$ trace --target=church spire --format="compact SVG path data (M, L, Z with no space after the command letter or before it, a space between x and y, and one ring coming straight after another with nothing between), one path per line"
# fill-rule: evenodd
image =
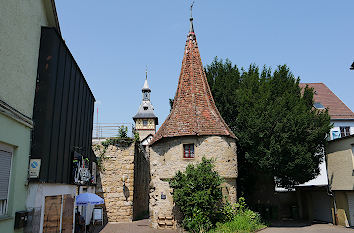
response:
M149 87L147 79L147 70L146 68L146 73L144 85L142 89L142 101L137 113L133 118L135 125L136 130L139 134L140 139L142 140L144 139L151 134L154 135L156 131L156 125L158 125L158 118L155 116L154 112L154 108L150 100L151 89Z
M171 112L150 143L150 145L161 139L166 138L184 136L209 136L213 135L226 136L233 138L236 138L233 133L222 118L216 106L209 87L202 63L196 38L193 26L193 19L191 16L191 26L185 46L184 56L182 62L182 66L176 93ZM191 4L191 9L192 11L193 4Z
M151 92L151 88L150 90L147 79L147 67L146 70L146 77L143 88L142 89L143 94L145 92Z

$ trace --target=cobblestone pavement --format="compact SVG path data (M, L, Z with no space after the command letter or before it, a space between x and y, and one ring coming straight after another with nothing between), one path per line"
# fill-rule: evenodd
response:
M264 230L263 230L258 233L284 233L282 232L291 233L300 233L304 232L317 233L317 232L322 233L354 233L354 229L347 228L340 226L335 226L331 224L315 224L311 225L307 225L279 226L275 226L269 227Z
M131 223L108 223L100 233L180 233L176 230L159 230L149 227L149 221L150 220L147 219L143 220L135 221Z

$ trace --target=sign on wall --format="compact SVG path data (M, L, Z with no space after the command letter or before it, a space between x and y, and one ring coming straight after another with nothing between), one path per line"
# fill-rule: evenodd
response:
M30 178L39 178L40 171L41 159L30 159L30 161L29 174Z
M89 168L89 159L87 158L85 158L80 154L76 152L74 152L73 169L73 173L74 183L77 184L81 185L88 184L90 180L91 176L91 174Z

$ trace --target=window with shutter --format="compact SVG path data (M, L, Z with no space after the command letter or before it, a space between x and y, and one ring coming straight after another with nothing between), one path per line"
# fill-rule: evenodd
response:
M7 214L8 198L11 171L12 153L12 149L7 146L0 144L0 168L1 166L0 173L0 216L3 216Z
M184 144L183 147L183 158L193 158L195 157L194 148L194 144Z

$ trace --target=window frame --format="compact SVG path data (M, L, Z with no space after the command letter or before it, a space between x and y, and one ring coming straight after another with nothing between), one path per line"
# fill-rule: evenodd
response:
M142 120L143 122L142 123L144 127L147 126L148 126L148 120Z
M340 126L339 129L340 127L340 132L341 138L343 137L350 136L350 126Z
M183 159L194 159L195 157L195 144L193 143L184 143L183 146ZM189 149L188 149L189 151L187 156L186 154L186 149L185 149L188 145ZM191 146L192 148L192 154L191 151Z
M2 215L0 212L0 218L8 217L10 213L9 212L9 202L11 185L12 179L11 180L13 170L12 165L13 167L14 148L13 147L6 144L0 142L0 150L8 153L11 154L10 169L9 177L8 179L8 183L7 196L5 200L6 200L5 212Z
M313 106L317 109L325 109L325 108L321 102L314 102Z

